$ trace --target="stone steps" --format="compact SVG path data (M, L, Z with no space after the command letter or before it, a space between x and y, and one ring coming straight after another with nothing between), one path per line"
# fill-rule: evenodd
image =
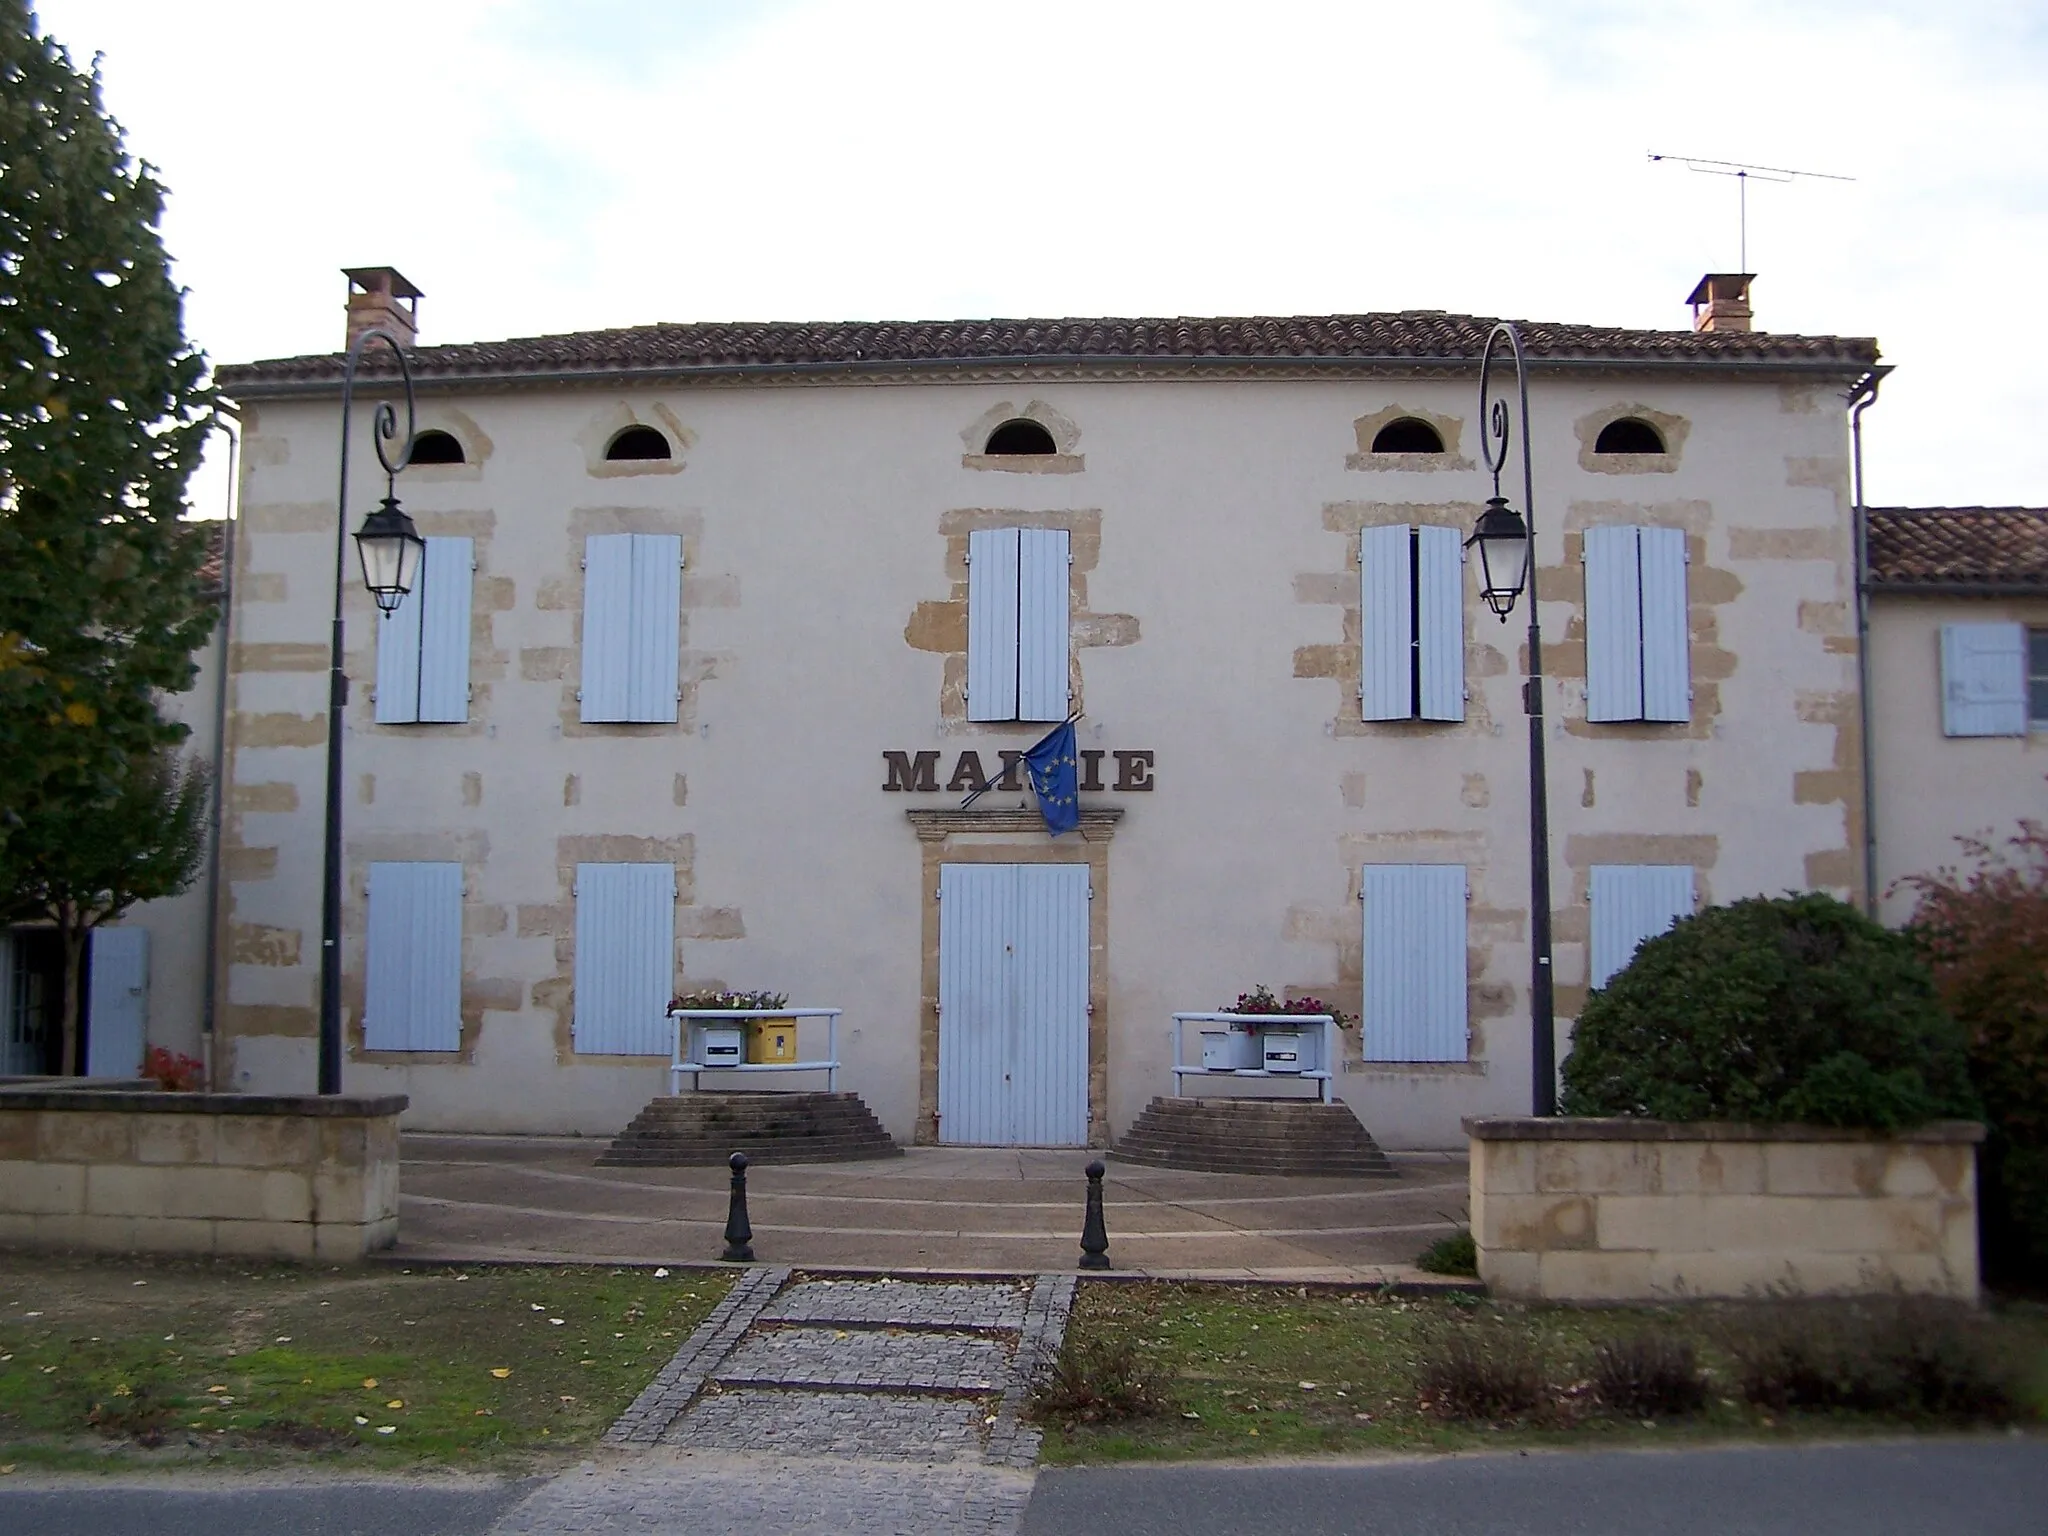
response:
M1109 1154L1116 1159L1158 1167L1229 1173L1395 1178L1399 1173L1346 1105L1299 1101L1193 1099L1156 1097Z
M695 1092L658 1098L645 1107L597 1159L598 1166L699 1166L725 1162L735 1151L745 1152L752 1163L847 1161L897 1156L901 1151L856 1093Z

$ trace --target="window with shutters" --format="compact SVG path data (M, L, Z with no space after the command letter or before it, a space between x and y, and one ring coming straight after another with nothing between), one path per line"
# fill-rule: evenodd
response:
M1943 733L1949 737L2025 737L2031 721L2043 721L2046 690L2035 679L2048 655L2040 635L2017 623L1966 623L1942 625L1940 646Z
M1595 722L1686 722L1691 716L1687 559L1683 531L1671 528L1616 526L1588 528L1584 535L1587 653L1587 720Z
M380 862L369 865L362 1045L370 1051L457 1051L461 1042L461 988L462 866L452 862Z
M682 537L671 534L594 535L585 541L580 719L598 723L669 723L678 720Z
M1591 941L1589 959L1589 985L1594 988L1604 987L1615 974L1627 967L1641 943L1668 930L1678 919L1691 915L1695 908L1694 875L1691 866L1597 865L1590 869Z
M2031 725L2035 731L2048 731L2048 629L2031 629L2029 633L2029 712Z
M1070 536L1065 529L1005 528L972 531L969 544L967 716L977 721L1060 721L1069 712Z
M573 1043L579 1053L670 1056L675 1028L665 1012L675 984L675 908L677 885L672 863L585 863L577 865L575 887L575 947L573 981Z
M429 537L416 585L394 611L378 620L375 719L380 724L419 723L459 723L468 720L471 607L474 564L473 541L466 537Z
M1463 865L1364 865L1361 882L1363 917L1363 980L1362 1049L1364 1060L1382 1062L1463 1062L1468 1056L1467 936L1467 874Z
M1410 720L1461 721L1465 716L1462 540L1458 529L1399 525L1362 530L1360 550L1362 636L1360 694L1362 717L1369 721Z

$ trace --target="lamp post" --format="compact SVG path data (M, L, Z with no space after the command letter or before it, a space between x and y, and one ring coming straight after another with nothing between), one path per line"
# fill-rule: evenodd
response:
M381 400L375 410L373 443L386 477L386 493L377 509L368 513L354 536L366 586L387 618L416 583L426 544L395 497L395 475L408 464L414 441L415 401L409 366L399 340L386 330L370 327L355 338L348 353L343 383L337 529L327 728L327 768L323 870L318 1075L320 1094L338 1094L342 1087L342 1062L340 921L343 865L341 832L343 711L347 696L343 644L343 593L346 568L350 429L355 379L363 352L374 340L387 346L397 359L405 394L406 423L403 443L394 462L387 445L399 437L395 407Z
M1480 407L1493 490L1466 545L1478 547L1482 597L1504 625L1523 591L1528 588L1528 674L1522 694L1529 724L1531 881L1532 1114L1554 1116L1557 1107L1548 822L1539 605L1533 588L1535 537L1526 358L1516 326L1501 321L1491 331L1482 356ZM1524 509L1518 513L1501 493L1501 475L1507 461L1514 425L1506 400L1491 398L1492 366L1503 341L1513 357L1518 406Z

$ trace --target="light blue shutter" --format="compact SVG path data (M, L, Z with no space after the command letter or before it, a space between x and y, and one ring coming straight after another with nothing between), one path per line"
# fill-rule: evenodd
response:
M1462 721L1465 715L1462 538L1457 529L1424 525L1417 530L1417 593L1416 636L1420 657L1420 692L1416 714L1426 720Z
M139 927L101 927L92 932L89 945L89 1007L86 1032L86 1076L133 1078L140 1074L146 1038L149 931Z
M1940 635L1944 734L1949 737L2024 736L2028 728L2027 638L2024 626L2017 623L1944 624Z
M364 1049L398 1051L455 1051L460 1048L462 961L462 866L453 862L380 862L369 866L363 1033Z
M1414 629L1411 529L1405 525L1364 528L1360 544L1361 610L1361 713L1364 720L1407 720L1414 716L1412 684Z
M1087 1143L1089 870L1085 864L1017 865L1013 944L1015 1016L1011 1022L1013 1059L1009 1142L1036 1146L1083 1146Z
M1643 719L1642 607L1637 527L1588 527L1584 535L1587 653L1587 720L1596 722Z
M630 720L630 661L633 626L633 537L629 535L599 535L586 538L584 558L584 608L582 641L581 720L588 722L614 722Z
M387 615L380 614L375 624L377 643L374 718L378 724L413 723L419 721L420 665L424 585L401 598L398 607Z
M1693 913L1695 902L1693 869L1689 866L1595 866L1590 870L1591 939L1588 980L1593 988L1604 987L1614 974L1626 968L1641 943L1669 929L1676 921Z
M673 865L664 863L578 864L577 868L573 1039L577 1052L670 1056L674 1029L665 1012L673 993L676 879Z
M1006 721L1018 718L1019 596L1020 529L972 530L969 545L967 714L970 720Z
M939 1140L946 1143L999 1144L1008 1140L1009 1017L1011 1012L1007 952L1014 926L1016 884L1012 865L946 864L941 869L938 1075Z
M1366 865L1362 873L1364 1002L1362 1026L1364 1059L1371 1061L1463 1061L1468 1049L1466 870L1460 865Z
M1018 555L1018 644L1017 719L1029 721L1061 721L1068 714L1070 631L1069 531L1062 529L1020 529Z
M1643 719L1651 721L1684 722L1691 718L1687 568L1684 532L1674 528L1644 527L1637 529L1638 541Z
M680 535L631 535L631 606L628 665L628 719L641 722L675 722L678 717L680 591L682 548Z
M462 722L468 719L470 638L474 553L472 540L466 537L428 537L420 589L405 605L417 609L418 641L417 719L422 722ZM380 653L380 707L382 702Z

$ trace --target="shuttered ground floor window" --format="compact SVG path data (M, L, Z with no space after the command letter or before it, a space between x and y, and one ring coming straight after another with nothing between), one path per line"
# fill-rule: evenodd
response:
M452 862L382 862L369 865L363 1041L366 1051L455 1051L460 1048L462 961L462 865Z
M1690 866L1596 865L1590 871L1591 939L1588 982L1597 990L1628 965L1643 941L1667 931L1679 918L1692 915L1695 906L1694 873Z
M1362 1043L1364 1060L1385 1062L1462 1062L1468 1057L1467 876L1463 865L1376 864L1363 866L1361 886L1364 937Z
M576 869L573 1040L578 1053L671 1056L674 1027L665 1010L674 993L676 876L672 863L583 863Z

